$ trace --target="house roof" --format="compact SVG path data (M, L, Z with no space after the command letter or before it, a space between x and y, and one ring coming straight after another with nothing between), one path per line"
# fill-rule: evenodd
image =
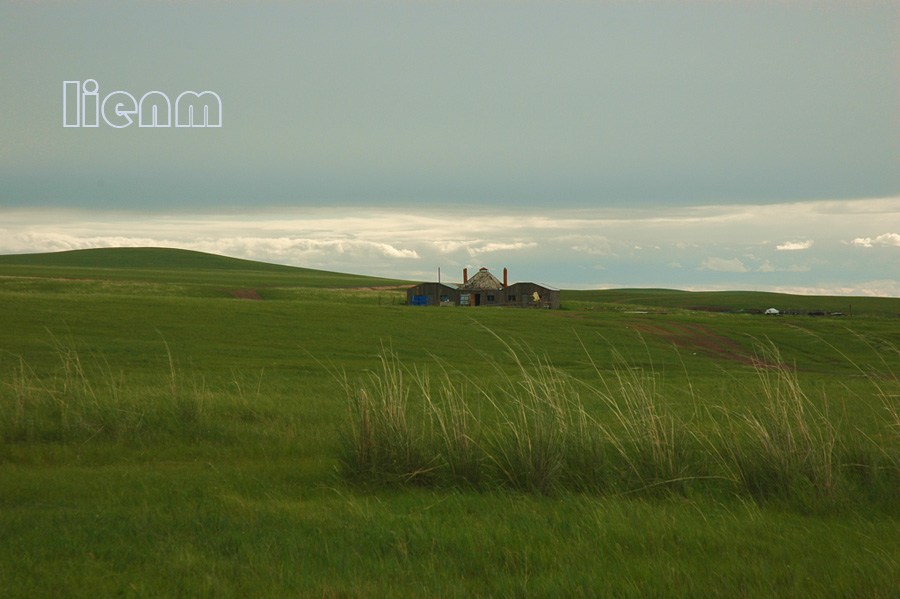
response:
M545 289L549 291L560 291L560 289L549 286L543 284L526 281L522 281L520 282L516 282L508 287L513 287L519 285L531 285Z
M477 273L470 278L467 282L462 284L458 289L465 291L492 290L498 290L503 287L502 282L489 272L487 268L481 268Z
M422 282L424 283L419 283L407 289L414 289L423 285L438 285L446 288L450 290L456 290L458 287L458 285L445 283L441 282Z

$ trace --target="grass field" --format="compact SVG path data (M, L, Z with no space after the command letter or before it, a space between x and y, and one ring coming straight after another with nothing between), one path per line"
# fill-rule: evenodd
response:
M0 596L4 597L471 597L703 597L707 596L890 597L900 594L900 384L900 300L887 298L820 298L744 293L699 294L661 290L563 291L563 311L480 308L414 308L403 305L405 282L281 267L181 251L148 248L0 257ZM853 317L760 316L750 309L845 312Z

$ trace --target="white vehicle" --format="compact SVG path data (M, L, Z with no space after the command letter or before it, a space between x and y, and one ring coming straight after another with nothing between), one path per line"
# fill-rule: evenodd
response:
M780 314L779 310L778 310L774 308L769 308L763 313L766 315L778 315Z

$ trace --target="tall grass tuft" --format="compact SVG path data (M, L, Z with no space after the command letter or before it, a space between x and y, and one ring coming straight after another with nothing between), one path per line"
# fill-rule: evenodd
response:
M713 423L710 447L711 460L721 467L723 478L732 482L736 491L758 497L799 498L805 500L835 500L841 490L840 459L842 448L824 396L821 410L808 396L801 386L795 367L785 363L777 347L770 342L758 345L753 363L759 387L751 394L756 400L757 410L736 414L720 408L721 418Z
M81 352L70 342L60 340L51 334L51 346L57 358L56 367L40 374L31 369L23 358L19 358L17 367L10 372L0 374L0 439L8 441L82 441L96 437L126 441L148 431L193 436L207 421L205 406L213 395L200 375L192 377L193 385L185 385L167 344L168 372L164 382L153 384L143 380L139 387L128 386L123 373L114 371L104 357Z
M435 384L425 371L409 370L393 352L382 351L381 368L356 387L344 382L353 410L343 446L345 473L357 480L411 484L461 484L483 488L501 487L542 494L568 490L621 494L689 493L717 490L764 499L775 498L828 507L847 497L849 475L858 489L868 480L880 480L877 493L897 494L889 488L897 478L880 475L887 457L895 456L899 438L883 456L841 438L824 397L814 402L802 388L796 370L784 364L778 349L771 343L760 348L755 365L757 385L746 390L750 411L730 411L712 398L696 398L690 384L683 388L665 387L659 374L631 365L618 353L603 367L590 360L594 375L587 381L573 378L544 359L505 343L510 362L506 369L495 363L497 375L490 386L445 368ZM900 429L900 419L888 408L890 430ZM879 387L884 403L896 399ZM417 418L414 406L423 410Z
M420 376L417 381L429 411L429 429L438 454L440 467L446 470L453 483L478 488L484 481L484 466L485 456L482 445L482 431L479 420L465 400L465 390L453 382L445 370L439 381L436 399L432 394L432 387L426 375Z
M435 466L435 458L428 453L422 426L413 424L407 414L410 388L404 381L404 369L395 354L386 350L380 354L381 367L379 371L368 373L368 378L355 387L344 378L344 388L351 401L350 430L346 433L342 461L345 473L353 478L365 481L392 483L416 483L428 478Z
M27 438L30 430L34 426L35 408L43 391L39 386L34 374L21 357L17 368L11 372L9 381L4 381L3 395L6 399L0 402L0 423L2 423L3 438L7 440Z
M487 452L505 484L514 488L547 494L557 489L565 467L569 447L572 440L571 403L577 399L565 374L552 368L548 362L534 358L530 364L523 364L513 349L507 348L517 366L516 380L507 379L507 383L495 397L485 391L485 396L499 415L499 426L487 439Z
M884 355L890 355L896 358L900 356L900 350L894 345L890 343L883 343L877 348L873 347L871 342L866 341L873 354L879 358L881 372L866 371L858 365L854 364L859 371L867 378L874 388L882 406L887 422L888 437L896 442L900 440L900 383L900 379L886 359ZM892 465L896 473L900 473L900 454L894 445L894 451L888 451L882 444L876 447Z
M882 490L881 495L888 495L891 502L896 502L900 493L900 414L900 379L885 356L900 357L900 351L894 344L883 341L874 342L856 334L858 339L864 342L878 359L877 368L864 369L846 356L840 349L831 346L846 359L867 379L874 389L882 410L880 414L884 430L878 439L862 431L858 432L863 441L858 438L845 449L845 467L854 481L868 492ZM884 493L883 489L888 489L888 493Z
M594 395L609 411L612 421L603 431L617 463L616 486L624 490L680 487L685 481L701 474L689 448L693 439L687 424L676 415L670 399L662 392L658 378L655 373L633 366L619 353L614 350L610 376L604 374L591 359L597 383L585 383Z
M381 352L382 369L356 388L344 382L353 412L343 446L345 471L353 478L422 482L443 478L476 486L490 485L547 494L567 488L624 492L677 486L700 471L697 457L687 448L693 437L664 400L653 377L617 362L611 382L595 367L600 384L580 383L542 357L505 345L515 367L512 376L495 364L500 383L489 387L460 375L475 392L470 394L445 371L435 386L426 374L404 368L395 353ZM426 412L427 427L413 428L409 410L409 394L419 397ZM613 422L605 424L587 411L579 393L586 394L613 415ZM473 404L489 408L479 419L473 412Z
M121 376L115 376L106 361L92 359L86 362L75 348L52 337L52 346L59 360L57 367L48 374L38 375L20 357L18 367L4 379L0 392L0 436L9 441L22 441L31 439L62 440L102 435L114 438L126 436L142 422L142 412L127 404L123 397Z

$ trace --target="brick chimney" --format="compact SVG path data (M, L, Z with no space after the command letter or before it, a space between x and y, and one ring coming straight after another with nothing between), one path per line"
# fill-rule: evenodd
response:
M503 286L504 288L508 287L507 270L506 266L505 268L504 266L503 273Z
M466 284L468 280L467 269L468 268L464 268L463 271L463 284Z

